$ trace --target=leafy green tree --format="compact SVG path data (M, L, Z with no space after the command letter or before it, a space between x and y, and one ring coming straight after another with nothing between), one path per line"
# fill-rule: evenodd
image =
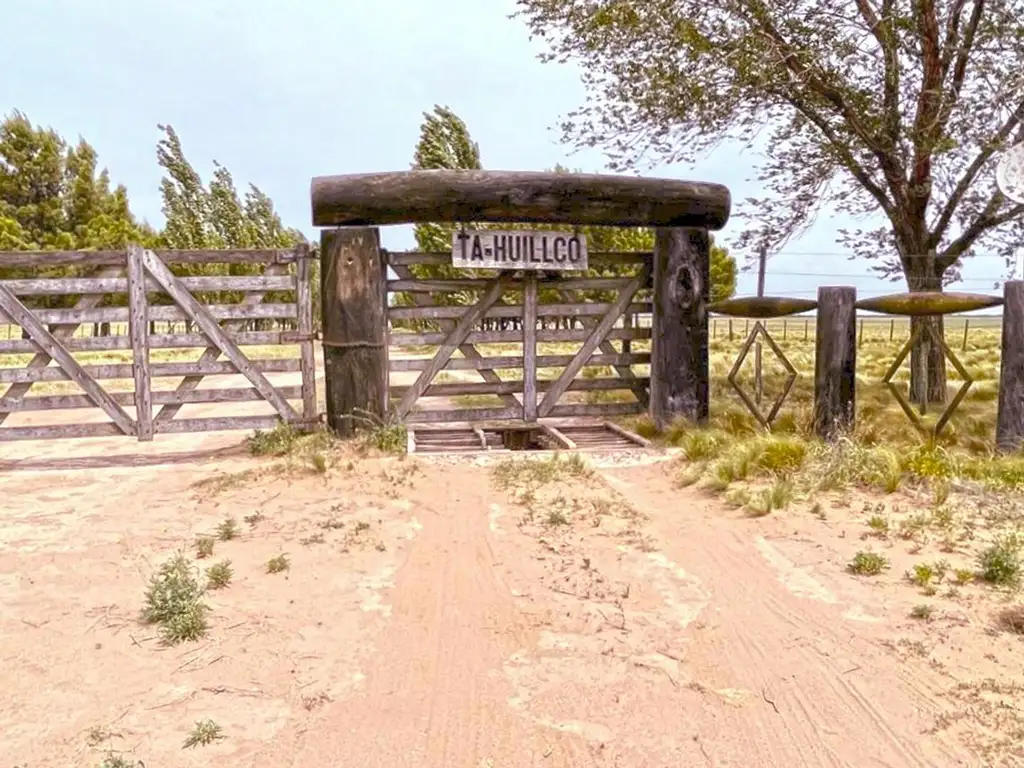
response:
M823 209L882 223L843 231L841 242L883 275L905 279L910 291L937 291L958 276L960 261L982 248L1010 257L1024 237L1024 207L1006 199L993 186L991 172L996 153L1024 137L1024 7L1022 0L802 0L771 4L758 0L620 0L586 4L556 0L516 0L532 34L547 43L546 60L579 62L590 98L565 124L564 139L582 146L603 146L619 168L634 167L643 156L687 162L729 140L761 153L756 175L764 193L741 206L737 216L749 223L738 243L751 247L779 245L808 226ZM941 350L930 345L927 382L912 369L914 399L945 400L945 370ZM941 331L940 320L925 320Z
M150 243L156 235L151 228L137 222L130 209L127 191L122 185L111 191L108 171L98 168L97 152L82 138L72 147L53 129L34 126L25 114L15 111L0 121L0 250L32 250L111 249L123 248L129 242ZM0 269L0 275L6 278L38 276L71 277L87 273L81 268L62 267L42 269ZM63 307L75 302L74 296L32 297L28 302L35 307ZM120 297L110 296L106 303L117 303Z
M207 185L186 156L180 137L171 125L158 125L163 134L157 146L157 159L165 174L161 181L162 207L166 222L161 238L166 247L177 249L225 249L288 248L306 241L300 230L284 227L271 199L257 186L250 184L244 198L239 196L233 176L227 168L215 161L212 178ZM261 273L262 266L250 264L190 264L176 267L177 273L185 275L247 275ZM206 302L235 303L242 299L242 294L223 292L200 297ZM293 292L272 292L266 299L272 302L290 302L295 300ZM313 290L314 314L318 313L319 291Z

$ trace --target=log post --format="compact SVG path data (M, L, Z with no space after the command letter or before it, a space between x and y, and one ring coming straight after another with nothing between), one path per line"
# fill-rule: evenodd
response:
M1019 450L1024 442L1024 346L1020 341L1024 336L1024 281L1012 280L1005 283L1002 328L1000 378L997 414L996 443L999 451L1010 452Z
M379 245L379 230L375 228L345 228L322 231L321 236L321 273L323 337L327 423L334 432L343 437L352 436L361 423L359 410L383 418L388 412L388 379L386 262Z
M820 438L832 441L854 427L855 407L857 335L856 314L856 289L852 287L819 287L816 326L815 388L813 417L814 431Z
M710 241L707 229L675 228L657 228L654 249L654 283L649 413L657 429L663 430L676 418L681 417L695 423L705 423L709 416L709 347L708 309L710 281Z

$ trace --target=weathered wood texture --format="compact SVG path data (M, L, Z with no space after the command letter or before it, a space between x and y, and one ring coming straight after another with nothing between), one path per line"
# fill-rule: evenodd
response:
M110 266L125 267L127 262L127 250L107 251L26 251L0 252L0 268L24 268L41 269L58 266ZM296 256L296 249L235 249L213 250L172 250L156 249L151 252L167 264L276 264L281 265L294 263Z
M818 292L818 306L816 322L815 388L813 418L814 432L825 440L834 440L853 429L855 414L856 374L856 289L852 287L819 287Z
M982 294L941 292L940 291L893 294L866 298L857 302L857 309L898 316L925 317L975 311L998 306L1004 302L1001 297Z
M388 252L387 259L389 266L432 265L451 265L452 257L450 253L428 252ZM588 262L591 267L600 267L651 262L652 252L630 251L628 252L588 252Z
M787 297L757 296L736 297L713 303L709 307L710 312L732 317L763 319L779 318L812 310L817 307L817 302L806 299Z
M530 274L525 279L522 310L523 326L523 356L524 360L523 375L523 419L527 422L537 421L538 412L537 389L537 359L536 340L538 313L538 288L536 275Z
M283 419L304 428L315 424L315 361L312 356L312 302L308 286L308 250L303 246L287 251L148 251L133 245L122 252L90 252L0 253L0 265L43 268L59 265L101 266L93 276L81 278L30 278L0 281L0 314L23 328L29 338L0 341L0 354L34 353L34 357L22 367L0 367L0 384L8 384L0 399L0 425L14 412L100 407L112 420L105 424L67 424L0 428L0 441L128 434L150 441L154 434L272 427ZM199 419L173 419L183 405L190 403L223 403L269 401L279 413L275 416L218 416ZM263 276L175 278L167 263L263 263ZM242 352L242 345L293 344L299 342L300 359L251 360ZM240 332L247 317L296 317L298 332ZM129 334L122 337L74 337L82 322L128 321ZM78 293L74 308L66 310L29 309L17 296L51 296ZM132 362L85 366L74 358L73 352L130 350ZM195 362L151 363L151 348L205 348L201 357ZM150 321L172 316L190 321L201 333L150 335ZM237 291L245 293L240 305L203 305L192 295L192 291ZM196 389L206 375L241 375L249 380L250 388ZM81 393L26 396L37 382L66 382L76 384ZM263 374L297 371L304 375L301 387L274 387ZM270 291L295 291L296 304L262 304ZM153 391L152 380L159 377L181 378L176 389ZM109 391L98 383L105 378L133 384L131 391ZM127 296L128 307L100 308L107 294ZM173 298L175 306L152 307L147 293ZM304 414L300 417L287 401L302 399ZM290 267L297 255L304 256L307 266ZM135 406L134 420L123 408ZM154 418L153 405L163 406ZM223 353L229 360L216 361Z
M483 422L521 422L521 408L468 408L462 409L414 410L405 417L406 423L460 423ZM549 415L550 418L606 417L617 415L629 415L641 413L645 410L639 402L630 403L596 403L555 405Z
M389 393L397 415L409 423L471 420L531 422L554 414L575 414L581 406L589 416L640 412L646 407L649 377L635 375L630 366L650 364L649 353L630 354L615 348L611 342L650 338L650 328L614 327L619 322L651 311L653 304L636 297L651 284L651 253L589 254L594 264L636 265L639 269L637 277L549 279L535 273L503 274L501 294L510 294L511 303L501 303L495 278L448 280L416 279L409 267L419 264L450 264L450 255L442 259L438 254L386 254L387 263L400 279L387 282L388 290L405 292L413 306L389 307L386 314L391 323L428 322L442 331L388 331L389 347L440 346L435 356L416 359L395 359L389 363L389 372L420 372L415 384L390 385ZM443 409L415 407L420 398L483 396L499 397L502 407L463 409L446 404ZM631 392L638 402L558 404L564 393L617 391ZM476 371L484 381L432 383L442 370ZM478 344L522 344L523 354L482 356ZM581 346L574 354L538 354L538 343L577 343ZM477 330L482 320L513 319L522 321L518 330ZM446 307L444 293L476 291L477 302ZM613 301L592 302L577 293L584 290L599 290L617 293ZM580 377L583 367L613 367L614 377ZM577 328L537 328L546 318L573 319ZM522 369L519 378L503 380L497 370ZM561 369L555 378L538 379L539 368ZM547 291L547 302L540 302L540 291ZM556 295L558 303L547 303Z
M665 428L676 418L681 417L695 423L705 423L709 416L709 376L708 307L710 284L710 239L706 229L659 228L656 233L654 257L654 303L650 400L650 416L659 429Z
M138 246L131 246L128 251L127 270L129 291L128 295L130 316L129 331L133 355L133 376L135 387L133 402L136 408L136 418L137 436L140 441L152 441L154 433L153 422L150 368L148 340L148 305L146 291L146 277L144 255L144 250Z
M732 204L728 188L717 184L664 179L646 179L629 176L543 172L465 171L432 170L317 177L311 183L312 222L315 227L362 226L434 222L502 222L631 226L690 226L718 230L726 224Z
M386 295L386 266L379 242L379 231L375 228L325 230L321 234L321 253L323 346L328 426L342 437L354 434L360 423L359 418L369 414L382 419L387 415L388 399Z
M298 332L301 338L299 343L302 378L302 413L304 421L312 421L318 418L318 413L315 382L316 378L316 366L313 333L314 328L312 290L311 282L312 274L312 264L310 251L306 244L301 244L297 250L296 289L296 304L298 312Z
M1000 451L1011 452L1019 450L1024 444L1024 342L1024 281L1014 280L1005 282L1002 327L1001 360L996 432L996 443Z

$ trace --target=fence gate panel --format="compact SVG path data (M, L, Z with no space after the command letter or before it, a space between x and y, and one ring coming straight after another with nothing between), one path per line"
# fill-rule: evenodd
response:
M271 428L283 421L307 428L317 423L309 254L305 245L285 250L148 251L133 245L123 252L0 252L0 321L12 324L0 330L0 384L7 387L0 400L0 426L14 413L46 411L41 425L0 427L0 441L130 434L147 441L155 434L230 429ZM221 404L262 401L272 405L274 416L228 415L228 411L201 418L174 418L188 404ZM66 409L100 409L111 421L72 424L53 418ZM206 376L243 376L249 387L198 388ZM301 385L272 385L266 374L301 373ZM35 271L80 273L98 267L91 277L21 277ZM298 345L299 357L280 357L274 347ZM186 278L175 276L170 264L188 265ZM51 308L64 303L76 293L79 297L70 308ZM268 347L266 356L251 355L252 347ZM35 385L51 392L26 397ZM173 388L157 385L170 378L179 380ZM197 360L181 360L195 348ZM126 333L110 333L113 328L126 326ZM10 357L29 354L26 362ZM82 394L65 391L76 386ZM100 352L98 362L87 359Z
M387 265L397 278L388 280L389 391L395 415L407 423L531 421L547 417L605 416L644 412L649 394L651 254L647 253L590 254L591 265L608 277L548 277L534 273L503 273L504 288L491 300L498 279L492 276L417 277L416 265L452 268L449 253L387 253Z

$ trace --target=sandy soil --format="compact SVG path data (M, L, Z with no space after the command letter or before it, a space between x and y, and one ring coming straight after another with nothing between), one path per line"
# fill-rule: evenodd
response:
M525 469L504 489L492 478L494 460L398 459L332 454L328 472L282 471L244 454L238 434L167 438L141 446L128 439L81 441L4 446L0 529L0 663L7 672L0 693L0 756L16 766L99 766L110 753L151 766L415 766L455 768L558 766L1014 766L1024 719L1018 719L1024 650L1019 638L991 633L980 603L921 622L906 615L918 598L910 586L855 578L843 569L857 543L852 518L783 514L747 519L694 491L674 489L664 456L590 457L592 474L529 483ZM167 648L137 618L148 576L167 558L231 516L243 531L196 565L231 559L233 583L208 595L212 627L201 641ZM182 748L196 720L220 724L223 737L206 747ZM283 552L291 562L285 573L267 573L267 560Z

